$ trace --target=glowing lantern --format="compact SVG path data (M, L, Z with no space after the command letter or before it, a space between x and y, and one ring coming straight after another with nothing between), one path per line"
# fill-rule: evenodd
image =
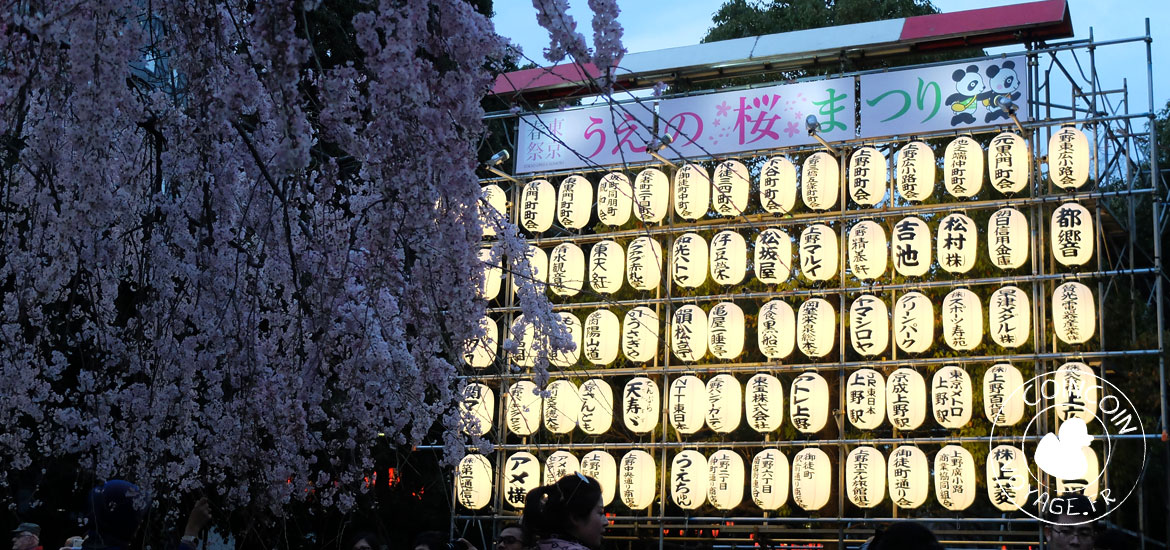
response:
M461 415L464 420L463 432L475 436L481 436L490 430L494 419L495 407L495 400L494 393L489 386L478 383L470 383L462 390L462 399L460 403L460 409Z
M516 344L515 348L511 353L511 361L521 368L532 368L535 364L537 353L535 347L535 327L530 323L526 322L523 315L519 315L514 320L508 335L507 339L515 340Z
M1025 407L1022 375L1018 369L1007 363L992 366L985 371L983 382L983 394L985 414L990 421L997 426L1011 426L1017 424L1022 418L1025 411Z
M585 255L579 246L573 243L563 243L552 249L549 270L549 285L552 292L557 295L564 296L575 296L583 287L585 276Z
M544 250L534 245L530 245L526 253L529 264L528 269L518 265L512 273L512 292L517 295L521 280L533 283L539 293L543 293L547 281L548 265L548 257Z
M586 454L580 461L580 470L582 474L596 480L601 488L603 503L607 506L612 502L616 492L617 480L617 463L607 451L595 450Z
M797 185L796 167L786 158L782 157L772 157L762 168L760 174L760 202L765 211L774 214L786 214L792 210L795 204Z
M788 495L789 475L789 463L787 457L777 449L765 449L754 456L752 463L750 489L753 502L763 510L776 510L785 504Z
M659 387L651 378L637 377L627 382L624 388L622 401L623 409L623 420L627 429L635 433L649 433L656 427L659 419Z
M1030 174L1030 155L1026 141L1015 133L1005 132L996 136L989 145L987 156L988 174L991 185L1000 192L1006 194L1018 193L1027 186Z
M848 190L850 198L857 204L861 206L875 206L884 199L887 182L887 169L885 157L874 147L861 147L852 154L849 161Z
M1023 452L1019 448L1008 445L1001 445L991 449L987 457L986 466L986 482L988 497L992 504L1001 511L1018 511L1028 498L1030 489L1030 473L1027 461Z
M696 233L687 233L676 238L672 249L671 264L671 271L674 282L684 288L697 288L705 282L707 273L708 249L706 241Z
M478 258L484 267L484 281L479 293L485 300L494 300L498 295L502 282L502 277L503 271L499 261L492 262L492 248L481 248L478 253Z
M479 207L479 213L484 237L495 236L501 223L508 219L505 213L507 202L506 194L498 185L484 185L481 190L481 203Z
M797 342L802 353L811 358L823 357L832 352L835 338L836 317L834 308L828 301L820 298L813 298L806 301L800 306L796 321L797 327Z
M1083 344L1093 337L1096 326L1096 308L1091 290L1084 284L1075 281L1071 281L1061 285L1055 289L1052 299L1053 323L1056 335L1060 340L1068 344Z
M795 331L796 325L795 314L791 306L782 300L777 299L768 302L760 309L757 319L757 334L758 346L762 353L769 359L782 359L788 357L795 347Z
M482 455L474 454L469 454L462 459L456 469L455 487L456 501L465 508L475 510L485 507L490 501L492 494L492 467L490 461Z
M647 509L653 501L656 493L656 481L657 477L654 459L649 453L641 450L632 450L624 455L619 466L619 487L622 500L627 507L633 510Z
M557 203L557 220L564 228L580 230L587 226L590 219L593 202L593 189L591 184L585 177L578 175L572 175L562 181L558 190Z
M577 458L567 451L560 450L552 453L546 459L544 467L544 475L542 484L546 485L554 483L560 480L563 476L577 474L580 470L580 464Z
M934 487L937 500L945 508L952 511L962 511L969 507L974 501L976 489L976 481L974 460L970 453L962 447L957 445L946 445L936 454L934 462Z
M706 169L699 165L693 164L687 164L676 173L674 179L674 210L682 218L688 220L698 220L706 215L710 200L711 186L711 181Z
M849 231L847 258L850 269L855 276L862 280L871 280L876 279L884 274L887 264L887 245L885 232L881 225L871 220L863 220L854 225Z
M502 475L504 483L504 497L507 503L514 508L520 509L524 508L526 495L540 484L541 471L539 460L529 452L521 451L509 455L504 464L506 475Z
M708 348L716 358L728 360L737 358L743 350L745 331L743 310L733 303L723 302L711 308L708 314Z
M581 403L578 425L584 433L591 435L599 435L608 431L612 424L614 407L613 392L611 386L602 379L589 379L581 385L579 392Z
M866 446L856 448L847 455L846 463L845 484L848 488L846 492L851 503L861 508L873 508L884 499L886 477L887 473L885 460L881 452L875 448Z
M940 369L936 372L932 380L932 398L934 417L937 423L946 429L958 429L964 427L971 418L973 405L972 384L969 376L965 370L955 366L948 366Z
M693 510L702 506L706 500L708 485L708 465L707 460L702 453L692 450L684 450L675 455L671 463L670 478L671 499L681 508L687 510Z
M681 434L693 434L703 427L705 410L705 388L703 383L698 377L691 375L685 375L677 378L670 383L667 406L671 426Z
M739 505L742 500L745 480L745 470L742 457L736 452L729 450L718 450L708 458L708 499L715 508L722 510L730 510Z
M1081 452L1084 457L1086 467L1082 475L1072 479L1065 479L1057 478L1057 493L1062 494L1069 492L1082 494L1095 502L1099 493L1100 469L1099 461L1096 454L1089 446L1081 447Z
M929 270L931 263L931 240L930 229L924 221L916 217L910 216L899 221L894 225L891 248L891 259L896 272L904 276L922 276Z
M759 373L748 380L744 387L744 404L747 420L752 429L761 433L766 433L776 430L781 426L784 415L784 396L782 384L776 377L769 374Z
M1071 126L1065 126L1051 136L1048 146L1048 171L1050 180L1057 186L1063 189L1076 189L1086 184L1089 174L1091 151L1087 138L1081 131Z
M1013 348L1018 347L1026 343L1029 335L1031 324L1031 309L1028 295L1022 290L1013 286L1007 286L996 290L990 297L988 312L988 327L991 338L996 344L1006 348Z
M579 360L582 347L583 333L582 325L579 319L573 314L566 312L560 312L559 315L561 324L566 328L575 347L573 350L561 352L562 351L553 351L550 357L550 361L553 366L564 368L574 366Z
M610 294L620 290L625 274L625 253L617 242L610 240L605 240L594 244L591 249L589 260L589 282L592 289L598 293Z
M658 315L651 309L644 306L637 306L626 313L623 321L621 347L626 358L632 361L642 363L652 360L656 355L659 330Z
M647 168L639 173L635 180L633 214L639 220L649 223L657 223L662 221L666 216L669 204L669 180L663 172L655 168Z
M806 158L802 166L801 177L801 183L802 199L806 206L813 210L826 210L831 208L836 204L839 193L839 166L835 157L825 152L816 152Z
M520 225L526 230L535 234L542 233L551 227L555 209L555 193L551 184L546 180L541 179L529 182L522 189L520 201Z
M941 220L936 241L938 264L944 270L951 273L966 273L973 267L976 260L978 247L978 236L977 227L974 221L962 213L952 213Z
M823 281L832 279L836 275L838 264L838 245L837 236L831 227L823 224L814 224L804 229L800 235L799 252L801 272L804 277L811 281Z
M479 324L484 336L469 340L465 345L463 357L465 362L471 367L481 369L490 366L495 360L497 352L497 341L499 330L496 322L489 317L483 317Z
M1085 265L1092 257L1094 242L1093 219L1089 211L1083 206L1074 202L1063 204L1056 208L1051 217L1050 232L1053 257L1061 264L1071 266Z
M711 202L715 212L723 216L738 216L747 208L750 186L748 170L744 164L736 160L728 160L721 163L716 167L713 181Z
M831 495L831 484L833 473L828 455L823 451L817 448L806 448L797 453L792 459L792 487L793 499L802 509L811 511L818 510L828 503Z
M814 372L808 372L800 375L792 382L790 397L790 419L796 429L803 433L815 433L821 430L826 424L829 412L828 408L829 394L828 385L824 378Z
M550 383L546 388L547 395L544 399L544 405L543 412L545 428L551 433L558 434L566 434L572 431L577 425L582 406L582 401L577 387L569 380L557 380Z
M928 496L930 483L930 469L927 457L921 450L913 446L899 446L892 451L887 466L887 476L890 496L895 505L901 508L908 509L917 508L924 504Z
M888 308L881 299L871 295L863 295L855 299L850 308L849 315L849 326L850 342L854 350L865 356L876 356L885 352L889 341L889 315Z
M511 386L505 395L505 420L508 430L517 435L524 436L533 434L540 425L541 418L542 400L536 386L530 381L518 381Z
M745 239L735 231L728 230L717 233L713 238L710 245L710 273L713 281L722 285L731 285L740 283L746 274L747 250Z
M742 390L737 379L729 374L721 374L709 379L706 385L706 423L708 427L717 433L729 433L738 428L741 418L741 404L743 400Z
M969 136L960 136L950 142L945 150L944 159L944 185L948 193L957 198L973 197L980 191L983 180L984 153L979 143Z
M927 401L925 381L917 371L911 368L903 367L892 372L886 384L887 397L886 402L886 411L890 422L895 429L906 431L916 429L921 426L925 418Z
M631 241L626 251L626 277L632 287L637 290L655 290L660 283L663 253L662 246L658 241L648 237L640 237Z
M788 234L781 229L771 228L763 231L756 237L754 251L754 269L757 279L764 284L780 284L786 282L791 273L791 263L792 259L791 240Z
M933 327L934 320L933 307L928 297L919 292L913 291L904 294L895 302L894 313L894 320L895 342L898 348L908 353L922 353L929 349L934 338Z
M591 313L586 319L584 326L583 346L585 357L592 363L598 365L607 365L613 362L617 357L620 340L620 321L612 311L600 309Z
M1011 207L1005 207L993 213L988 222L988 253L993 265L1002 269L1014 269L1023 265L1027 261L1030 242L1030 237L1027 219L1024 214Z
M1097 413L1098 399L1098 388L1100 384L1089 367L1083 363L1071 362L1063 365L1057 369L1055 379L1056 384L1055 407L1057 419L1062 422L1066 419L1076 417L1082 420L1087 424L1093 422Z
M982 305L977 295L967 289L960 288L952 291L945 297L942 306L942 329L944 340L950 348L960 351L968 351L974 349L981 343L983 327L983 318Z
M699 361L706 355L707 337L707 317L705 312L696 305L684 305L675 311L672 318L671 335L671 348L677 358L682 361L693 362Z
M851 424L862 430L871 430L880 426L885 416L885 380L879 372L871 369L859 369L848 377L845 389L846 413Z
M602 178L598 186L597 207L598 218L601 223L612 226L620 226L625 224L629 219L631 213L633 201L633 187L627 176L620 172L611 172Z
M901 197L905 200L919 202L926 200L932 195L935 183L936 161L935 156L931 148L925 142L910 142L899 150L896 162L896 187Z

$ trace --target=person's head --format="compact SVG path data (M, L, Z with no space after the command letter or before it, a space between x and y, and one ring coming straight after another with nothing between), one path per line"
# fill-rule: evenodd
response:
M868 548L872 550L943 550L943 547L930 529L917 522L908 521L895 523L874 537Z
M442 532L436 531L425 531L416 535L412 546L413 550L447 550L448 536Z
M17 528L12 531L13 550L32 550L39 546L39 538L41 531L39 525L31 523L22 523Z
M140 495L139 488L130 482L119 480L111 480L92 490L89 497L89 515L91 534L101 545L128 545L133 537L143 516L143 510L138 500Z
M601 489L596 480L578 473L565 476L553 484L539 487L529 492L526 498L522 521L523 529L530 538L542 539L556 536L573 539L591 548L599 548L606 524Z
M1090 550L1094 547L1095 529L1095 521L1086 522L1087 518L1095 516L1096 506L1088 497L1078 493L1064 493L1050 500L1045 511L1044 518L1048 524L1044 527L1045 535L1049 543L1047 547L1053 550Z
M383 546L380 540L374 532L365 531L354 533L345 547L346 550L378 550Z
M495 550L523 550L525 547L525 534L521 526L516 523L509 523L502 529L493 546Z

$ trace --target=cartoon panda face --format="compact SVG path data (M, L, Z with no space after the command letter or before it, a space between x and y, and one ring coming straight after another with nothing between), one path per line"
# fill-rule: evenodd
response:
M965 70L955 70L952 77L955 82L955 88L958 93L967 96L972 97L977 95L986 89L985 85L979 74L977 66L971 65Z
M992 90L998 94L1005 95L1015 91L1019 86L1018 74L1014 70L1014 61L1006 61L1000 66L992 66L988 67L987 72L989 79L989 85Z

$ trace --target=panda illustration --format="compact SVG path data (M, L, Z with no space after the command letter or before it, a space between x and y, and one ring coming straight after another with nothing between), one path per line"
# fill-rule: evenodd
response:
M1015 70L1014 61L1008 60L999 65L991 65L985 70L988 77L989 89L978 96L981 102L988 109L985 118L985 123L1001 118L1006 120L1010 117L1003 109L999 108L1000 97L1010 98L1015 103L1021 96L1021 92L1017 91L1020 85L1018 76Z
M956 92L947 97L945 101L954 113L951 120L951 125L954 126L960 123L971 124L976 122L976 114L979 104L977 98L984 94L987 87L980 76L978 66L970 65L964 70L960 69L955 71L952 75L955 85Z

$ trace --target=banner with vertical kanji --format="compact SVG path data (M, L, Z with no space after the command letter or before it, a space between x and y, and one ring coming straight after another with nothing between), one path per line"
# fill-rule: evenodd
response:
M635 103L608 105L568 111L556 111L520 117L515 173L547 172L586 167L595 167L626 163L644 162L652 159L646 152L646 145L651 138L654 121L651 103Z

